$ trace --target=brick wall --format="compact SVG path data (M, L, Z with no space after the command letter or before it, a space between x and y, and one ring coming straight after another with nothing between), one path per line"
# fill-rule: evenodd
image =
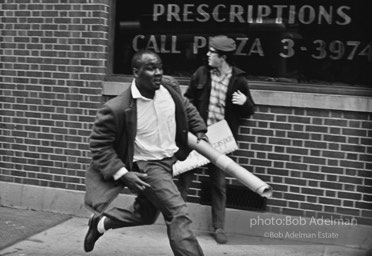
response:
M86 166L89 162L88 137L95 114L101 100L102 81L104 77L107 57L109 1L94 0L1 0L1 20L0 24L1 34L1 67L0 112L1 116L0 159L0 181L12 182L77 190L84 190L84 178Z
M251 143L242 142L241 147L249 150L251 158L249 162L255 172L274 187L274 200L269 200L269 210L274 212L311 217L327 217L346 218L354 216L360 224L371 224L372 208L372 191L371 187L372 167L371 163L372 143L372 122L370 113L361 113L312 109L269 108L260 106L260 111L253 120L246 123L250 128L242 128L241 132L250 131L251 135L246 137ZM236 155L240 158L244 153Z
M245 120L240 128L239 141L239 150L233 153L233 157L237 162L272 186L274 191L273 198L267 201L267 210L271 212L298 216L350 220L354 217L358 224L365 224L372 225L372 129L372 114L364 113L298 108L259 106L256 114L249 120ZM203 170L196 174L196 181L190 195L196 201L200 194L198 183L203 179L206 174ZM229 184L239 184L236 180L229 178Z
M105 77L108 55L108 22L111 0L0 0L1 31L0 64L0 181L83 191L85 170L90 161L88 138L95 115L101 101L102 83ZM274 187L274 197L268 201L267 211L299 216L358 218L358 224L372 225L372 206L371 113L301 108L266 106L261 104L253 118L244 121L240 129L239 142L240 149L234 153L234 157L239 163ZM197 198L200 192L196 186L190 193L191 198ZM235 180L229 178L229 184L240 184ZM196 182L206 174L199 172Z

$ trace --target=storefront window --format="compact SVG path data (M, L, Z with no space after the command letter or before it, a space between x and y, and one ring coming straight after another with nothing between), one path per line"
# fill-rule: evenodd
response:
M113 74L131 74L130 59L135 51L146 47L162 55L165 73L179 77L188 77L200 64L205 64L209 37L221 34L229 35L237 41L236 62L239 67L245 70L251 79L267 81L278 81L300 83L372 85L372 34L369 27L372 22L371 16L364 0L309 0L305 1L265 0L234 0L219 2L208 0L191 0L187 1L175 0L137 0L135 1L116 1L116 8L113 63Z

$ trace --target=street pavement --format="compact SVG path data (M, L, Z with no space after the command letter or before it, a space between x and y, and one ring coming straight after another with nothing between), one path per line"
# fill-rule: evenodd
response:
M40 232L25 238L20 241L0 250L0 256L30 256L78 256L82 255L129 256L172 256L172 254L166 234L166 226L157 224L147 226L133 227L111 230L105 233L97 242L94 250L90 253L85 253L83 249L83 242L87 228L88 218L69 216L65 221ZM234 256L268 256L272 255L279 256L300 256L304 255L309 256L370 256L370 252L358 248L321 244L314 244L302 242L278 240L266 238L234 234L228 234L229 242L223 245L217 244L208 232L195 230L195 233L203 250L205 255L216 256L225 256L229 255ZM15 217L21 210L14 209ZM35 221L30 214L30 222ZM5 231L1 229L0 233L0 234ZM0 217L2 211L0 206ZM25 214L23 209L22 216Z

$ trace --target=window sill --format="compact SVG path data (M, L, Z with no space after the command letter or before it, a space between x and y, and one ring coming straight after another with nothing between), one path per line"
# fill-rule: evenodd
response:
M252 95L257 105L308 108L363 112L372 112L372 88L341 85L303 84L274 82L250 81L250 86ZM124 76L118 81L104 81L102 94L105 96L116 96L130 86L132 80L132 76ZM188 83L188 78L177 78L181 85L182 90L185 91Z

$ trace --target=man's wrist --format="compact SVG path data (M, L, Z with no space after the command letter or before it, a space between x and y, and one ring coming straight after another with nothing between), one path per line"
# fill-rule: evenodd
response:
M209 140L207 135L205 134L204 133L201 137L202 140L208 141Z
M113 177L115 179L113 180L118 180L122 178L127 172L128 174L128 170L124 167L123 167L119 169L120 170L116 172Z
M208 137L206 134L207 133L205 133L199 132L201 133L197 133L197 137L198 141L203 140L206 142L209 142L209 138Z

